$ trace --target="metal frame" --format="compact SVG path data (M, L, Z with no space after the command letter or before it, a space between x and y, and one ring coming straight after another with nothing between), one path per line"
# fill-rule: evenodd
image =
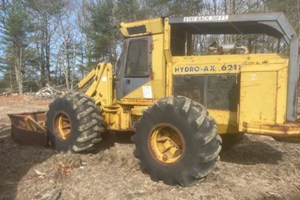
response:
M178 25L187 26L191 25L201 34L253 34L253 33L270 35L279 38L283 38L289 47L289 73L287 93L286 121L294 122L297 118L297 86L299 75L298 46L298 38L296 33L283 13L255 13L251 14L228 15L210 16L198 16L174 18L169 18L170 25ZM210 29L210 25L214 26ZM223 27L219 29L216 27Z

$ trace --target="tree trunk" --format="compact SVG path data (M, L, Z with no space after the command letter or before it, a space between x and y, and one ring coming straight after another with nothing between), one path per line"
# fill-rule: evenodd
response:
M298 25L297 29L298 37L300 37L300 0L297 0L297 14L298 22L297 27Z
M13 71L9 70L9 74L10 86L12 92L13 90L13 83L12 76L12 72Z
M83 46L81 43L81 50L80 54L81 58L80 56L81 60L80 58L81 62L80 61L81 66L80 64L81 79L85 76L84 67L83 68L84 64L84 53Z
M213 0L214 11L214 15L217 15L217 4L216 0Z
M22 47L20 47L20 51L19 62L19 80L18 84L19 90L19 94L23 94L23 61L22 57L23 59L23 54Z
M45 40L46 38L45 48L46 46L45 51L46 62L45 64L47 72L46 75L47 73L47 83L49 84L51 80L50 71L50 52L51 54L50 47L50 35L47 27L46 32L46 36Z
M39 55L39 59L38 59L41 76L40 74L40 87L45 87L46 85L45 70L44 55L43 45L42 43L40 48L39 43L36 44Z
M17 55L16 57L18 58L16 62L15 60L15 69L16 79L18 86L18 92L19 94L23 94L23 81L22 64L22 49L20 46L20 50L17 46L15 51Z
M69 74L69 56L67 44L67 41L65 41L64 44L64 50L66 65L64 63L65 69L64 68L65 73L65 78L67 89L70 89Z
M76 61L76 45L74 41L73 48L73 60L72 69L70 74L71 84L71 90L73 90L74 80L75 71Z

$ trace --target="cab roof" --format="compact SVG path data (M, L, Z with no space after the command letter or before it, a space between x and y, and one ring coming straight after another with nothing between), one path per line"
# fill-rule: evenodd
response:
M282 13L253 13L251 14L222 15L206 16L200 16L178 17L170 17L169 22L171 26L175 26L180 29L187 30L192 33L203 34L266 34L278 38L283 38L287 41L291 40L292 37L296 35L294 30L286 18Z

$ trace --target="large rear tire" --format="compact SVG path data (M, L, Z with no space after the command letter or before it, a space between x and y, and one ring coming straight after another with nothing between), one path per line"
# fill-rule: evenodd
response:
M65 152L69 151L74 153L79 152L87 151L92 149L96 143L101 142L101 135L105 130L103 125L103 121L100 109L95 105L94 101L83 93L76 92L67 94L63 97L60 97L56 99L49 105L49 109L47 113L47 118L46 125L48 130L49 140L51 144L57 151L61 151Z
M219 158L219 153L221 150L221 139L217 132L217 127L214 120L208 116L206 109L201 105L185 97L180 96L161 99L147 109L139 120L135 125L136 133L132 138L135 143L136 147L134 154L141 162L141 169L149 173L152 180L156 181L161 180L167 184L172 185L178 184L182 186L188 186L199 180L203 179L214 169Z

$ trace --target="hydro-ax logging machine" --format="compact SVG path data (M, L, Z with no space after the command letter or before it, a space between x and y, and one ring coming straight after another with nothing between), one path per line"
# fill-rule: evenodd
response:
M136 131L132 139L136 146L134 154L140 161L141 169L149 173L153 180L161 180L168 184L189 185L204 178L214 169L219 158L222 140L219 135L232 135L231 139L244 133L268 135L275 137L299 137L300 125L297 121L297 97L296 93L298 77L298 39L296 33L282 13L268 13L266 14L255 14L183 17L177 18L159 18L121 24L120 29L125 39L123 52L114 70L110 63L100 63L84 78L79 83L80 92L70 93L53 101L49 106L46 125L51 143L57 150L77 152L86 151L101 141L101 134L108 130L117 131ZM265 46L253 47L250 40L258 34L266 38L275 38L277 42L276 53L265 53ZM205 38L215 38L216 41L205 47ZM284 47L288 53L283 53ZM242 43L246 40L247 44Z

